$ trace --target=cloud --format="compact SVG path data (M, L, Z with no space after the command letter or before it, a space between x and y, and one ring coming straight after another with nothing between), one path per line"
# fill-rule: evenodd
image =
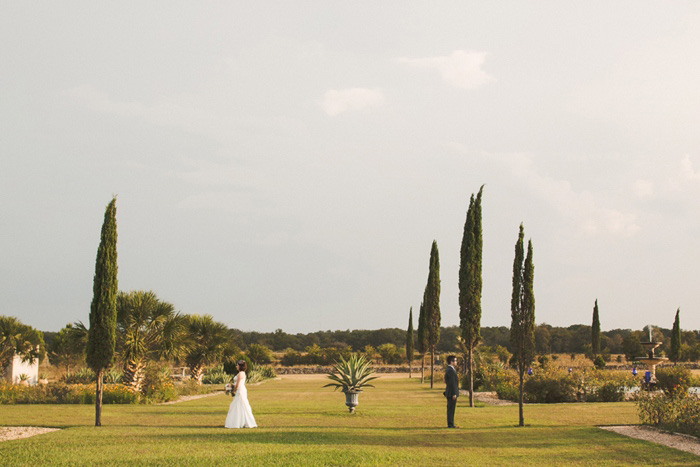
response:
M649 180L639 179L634 182L633 187L633 193L640 198L651 198L654 194L654 183Z
M384 103L384 96L381 90L377 89L354 88L339 90L330 90L326 91L321 107L327 115L334 116L347 111L359 111L367 108L376 107L381 107Z
M155 102L148 104L132 100L122 100L116 99L105 92L88 85L81 85L63 91L61 95L71 100L77 104L94 112L102 114L115 115L125 118L140 120L152 125L176 128L192 133L214 138L220 138L227 133L228 122L224 116L207 111L198 104L189 102L185 96L163 96Z
M525 185L529 191L544 200L570 224L576 229L581 229L589 235L597 235L605 233L622 237L632 237L640 230L635 213L623 211L608 207L611 201L606 193L594 193L586 191L576 192L568 180L559 180L543 175L537 171L529 155L520 153L500 156L501 160L509 167L513 177Z
M494 79L481 69L488 53L482 52L459 50L455 50L451 55L445 56L412 59L406 58L400 58L398 63L404 63L415 68L424 69L436 69L440 74L444 82L452 86L462 89L470 90L475 89Z
M689 155L685 155L681 162L681 170L682 176L685 180L692 181L696 181L700 180L700 175L695 169L692 161Z

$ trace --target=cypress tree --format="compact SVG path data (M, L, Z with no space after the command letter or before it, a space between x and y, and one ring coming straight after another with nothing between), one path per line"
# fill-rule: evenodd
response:
M441 319L439 302L440 298L439 256L437 242L433 241L431 249L428 279L425 291L425 313L427 336L428 343L431 355L431 388L433 388L434 380L434 362L435 348L439 341L440 337L440 325Z
M511 304L511 314L512 318L510 339L513 353L513 358L516 364L519 376L519 425L524 426L523 405L523 388L525 371L534 359L535 349L534 331L535 327L534 272L532 242L528 242L527 256L523 262L524 250L524 229L521 223L518 240L515 246L515 254L513 266L513 286Z
M469 385L469 405L473 408L473 352L480 340L481 299L482 283L482 240L481 211L482 185L475 199L474 195L471 196L470 202L465 223L461 249L459 276L460 327L462 332L462 336L467 352L467 370Z
M428 348L427 341L426 323L425 314L425 309L424 302L421 302L419 311L419 315L417 337L417 350L421 357L421 383L425 382L424 381L424 363L425 354Z
M674 322L672 330L671 341L670 356L672 361L676 362L680 361L681 357L681 337L680 320L679 316L680 312L680 308L678 308L676 313Z
M116 198L113 198L106 208L101 234L101 240L98 248L93 286L93 297L89 316L90 324L88 335L86 354L86 361L88 365L96 374L96 411L95 426L101 426L101 417L103 378L105 369L109 367L113 361L115 349L116 325L116 300L118 291L117 272L117 249Z
M592 337L591 341L592 347L592 352L594 357L600 353L600 337L601 333L600 326L598 304L597 305L597 298L594 305L592 323Z
M409 380L412 376L412 363L414 356L414 340L412 318L412 306L409 312L409 318L407 334L406 347L406 358L408 363L409 371Z

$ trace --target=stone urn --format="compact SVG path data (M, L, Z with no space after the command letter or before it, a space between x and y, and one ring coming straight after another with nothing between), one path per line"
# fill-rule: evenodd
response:
M346 398L346 406L348 406L349 412L350 413L354 413L355 407L359 404L358 400L360 391L347 391L345 392Z

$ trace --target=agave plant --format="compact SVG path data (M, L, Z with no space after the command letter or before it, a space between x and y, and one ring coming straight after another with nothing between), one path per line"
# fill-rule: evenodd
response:
M368 382L378 378L377 376L371 376L374 372L370 365L370 361L362 354L353 354L346 360L341 357L339 362L334 363L334 371L328 373L328 377L332 382L322 387L334 387L335 390L340 389L346 394L346 403L350 413L354 413L354 409L358 404L358 394L366 387L375 387Z

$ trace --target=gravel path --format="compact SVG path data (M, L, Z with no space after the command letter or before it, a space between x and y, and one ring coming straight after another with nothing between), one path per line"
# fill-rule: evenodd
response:
M159 403L154 405L167 405L174 404L191 400L194 400L206 397L223 394L225 391L217 391L205 394L190 395L184 396L180 396L176 399L171 401Z
M496 392L473 392L474 400L481 402L487 405L494 406L500 406L517 405L517 403L512 401L504 400L499 399ZM468 397L468 391L464 390L460 390L460 395Z
M656 443L687 452L700 456L700 440L692 436L666 432L656 428L647 426L641 426L627 425L625 426L601 426L599 428L634 438Z
M55 431L59 430L56 428L32 427L0 427L0 442L23 438L26 438L37 435Z

